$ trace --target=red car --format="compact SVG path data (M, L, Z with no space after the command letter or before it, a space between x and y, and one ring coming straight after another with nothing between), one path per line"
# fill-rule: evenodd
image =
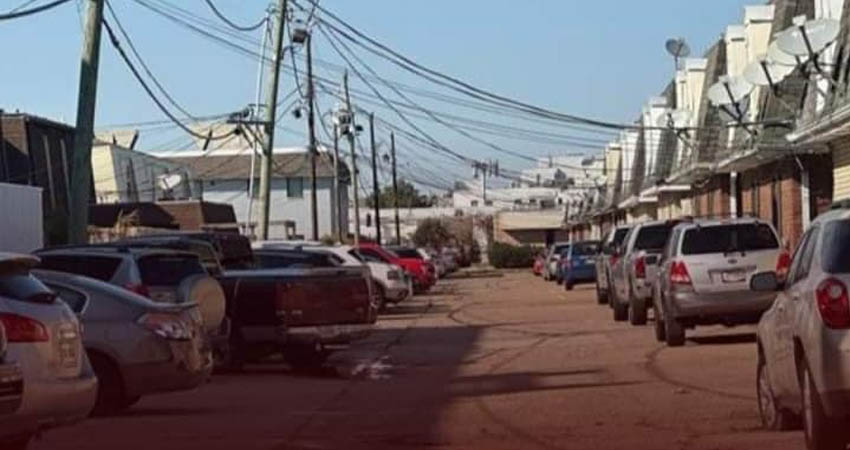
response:
M545 256L539 254L535 257L532 269L534 276L542 276L544 268L544 264Z
M426 292L436 283L436 279L434 267L420 256L416 257L407 254L401 255L373 243L361 243L358 248L358 252L367 258L371 258L402 267L405 271L412 279L415 292Z

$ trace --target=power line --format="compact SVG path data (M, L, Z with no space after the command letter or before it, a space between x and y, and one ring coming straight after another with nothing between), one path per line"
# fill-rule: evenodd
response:
M206 3L216 16L228 25L236 30L248 32L249 31L253 31L261 27L266 23L267 19L265 16L261 21L254 25L248 26L242 26L238 25L229 19L224 15L220 12L211 0L205 0Z
M15 12L14 10L11 12L3 14L0 14L0 21L20 18L32 15L46 11L52 9L70 1L71 0L55 0L55 1L48 3L44 5L25 10Z

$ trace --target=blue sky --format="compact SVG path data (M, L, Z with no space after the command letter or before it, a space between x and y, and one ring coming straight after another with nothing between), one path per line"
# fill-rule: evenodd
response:
M620 122L632 121L647 98L661 91L672 75L672 62L662 46L668 37L683 36L699 54L718 38L727 24L741 21L743 0L594 0L534 0L521 2L498 0L364 0L323 0L321 4L364 32L423 64L500 94L567 113ZM233 111L253 101L257 66L257 59L238 54L177 26L130 0L112 0L113 6L151 70L185 108L197 116ZM3 61L9 64L0 71L0 107L10 112L16 109L73 123L75 117L81 29L77 0L35 17L0 23ZM96 126L163 119L104 38ZM520 168L529 164L511 156L501 155L438 124L420 119L416 122L446 146L474 158L498 158L503 166ZM427 108L472 118L554 132L574 133L501 116L488 115L436 101L416 98ZM457 96L361 51L360 55L384 77L413 86ZM221 10L238 23L256 22L268 3L251 0L215 0ZM588 149L574 149L482 135L497 144L533 156L570 151L593 152ZM401 156L415 159L435 171L469 173L441 155L414 152L412 146ZM279 145L303 144L304 123L288 115L281 126L291 129L279 135ZM175 4L211 21L216 20L202 0L146 0L155 4ZM174 129L141 135L140 146L156 147L179 135ZM318 59L343 64L323 38L316 38L314 54ZM294 89L291 72L283 75L280 93ZM13 8L25 0L0 0L0 11ZM317 74L338 80L339 74L317 66ZM401 123L391 111L377 109L379 116ZM365 91L369 90L352 74L352 87ZM321 100L324 109L332 108L333 100L326 97ZM256 45L230 39L257 51ZM388 98L393 93L379 85ZM606 136L591 133L589 137L599 139ZM258 41L258 33L245 36Z

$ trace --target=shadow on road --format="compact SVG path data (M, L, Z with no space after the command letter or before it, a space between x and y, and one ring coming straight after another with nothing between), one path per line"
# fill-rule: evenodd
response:
M739 333L737 334L710 336L701 336L689 337L688 340L699 345L730 345L751 343L755 343L757 339L756 333Z

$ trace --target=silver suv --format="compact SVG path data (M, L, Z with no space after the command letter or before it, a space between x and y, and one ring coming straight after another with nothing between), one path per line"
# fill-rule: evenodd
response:
M621 245L632 226L630 225L621 225L613 228L606 234L602 241L600 253L597 257L596 264L596 287L597 299L599 304L607 304L610 298L609 283L609 279L612 265L618 260L614 254L616 249Z
M609 282L611 295L611 303L616 321L628 320L633 325L645 325L647 321L647 311L652 301L652 288L656 275L659 256L665 245L672 229L678 221L655 221L635 225L627 234L623 242L612 254L617 259L612 265Z
M777 298L772 307L763 315L758 328L758 398L762 421L767 428L777 430L790 428L802 416L808 449L845 449L850 439L850 429L847 425L850 414L850 354L847 349L850 338L850 250L850 209L840 209L820 215L805 233L794 255L785 284L773 273L760 274L753 277L752 288L762 294Z
M771 305L775 296L771 293L754 294L750 289L750 280L754 274L767 271L786 271L789 258L780 248L780 242L774 229L770 224L751 218L704 221L680 224L675 228L663 253L660 273L657 278L654 291L655 325L656 336L659 341L666 341L669 346L682 346L685 342L685 329L701 325L723 324L729 326L756 322Z

